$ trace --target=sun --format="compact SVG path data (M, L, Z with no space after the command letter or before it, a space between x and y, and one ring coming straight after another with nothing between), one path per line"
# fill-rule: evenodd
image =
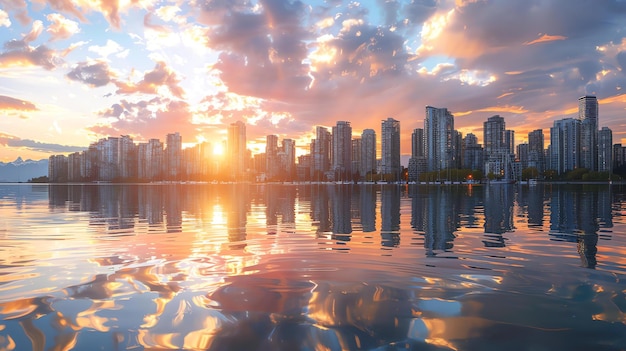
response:
M224 155L224 145L221 143L216 143L213 148L213 153L214 155L219 156Z

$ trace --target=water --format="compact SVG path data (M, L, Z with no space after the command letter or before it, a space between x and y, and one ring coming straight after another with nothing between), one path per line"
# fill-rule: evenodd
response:
M142 350L168 349L217 350L626 350L626 185L465 186L327 185L169 185L0 185L0 350Z

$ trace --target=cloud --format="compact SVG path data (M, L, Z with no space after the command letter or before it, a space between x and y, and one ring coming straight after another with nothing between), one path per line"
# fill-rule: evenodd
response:
M27 139L22 139L18 137L4 133L0 133L0 144L6 147L23 148L27 149L31 151L41 152L54 154L55 153L62 153L77 152L85 150L85 147L75 146L61 145L63 144L46 143Z
M92 52L96 53L105 59L109 56L113 54L117 54L123 52L124 48L116 42L110 39L109 38L104 46L98 46L94 45L89 47L88 50Z
M109 108L99 112L100 117L107 117L109 121L96 124L87 128L89 130L101 136L120 135L131 135L138 139L163 138L166 134L178 131L183 135L189 137L196 132L195 128L192 124L192 114L187 103L179 100L171 100L166 98L156 97L149 100L141 100L133 102L124 99Z
M33 47L27 45L22 41L13 40L5 44L6 51L0 53L0 68L20 66L40 66L49 70L54 69L60 61L60 58L56 55L55 51L50 49L44 45Z
M110 72L107 62L96 61L94 62L79 62L66 76L72 80L79 81L93 87L99 87L107 85L112 79L110 78L114 75Z
M13 98L8 96L0 95L0 110L7 110L30 111L35 111L39 109L31 102L24 100Z
M11 22L8 13L0 9L0 27L4 26L5 27L10 27L12 23Z
M31 30L19 40L14 39L4 43L5 52L0 52L0 68L4 67L27 66L40 66L49 70L54 69L61 61L55 51L50 49L44 45L33 47L29 43L37 39L43 31L43 23L38 20L33 22Z
M45 30L51 35L51 41L62 40L67 39L76 34L80 32L80 28L77 22L72 21L57 13L47 14L47 20L53 23Z
M31 31L28 33L23 37L23 41L24 43L28 43L33 41L37 39L43 31L43 25L42 21L38 20L37 20L33 22Z
M530 45L547 42L558 40L563 40L567 39L567 37L559 35L551 35L545 34L541 35L540 33L540 37L531 41L523 43L525 44L523 45Z
M183 89L179 86L180 80L175 73L165 63L161 61L156 63L155 68L151 71L145 73L143 79L137 83L129 82L115 81L115 83L118 88L117 93L120 94L132 94L136 93L153 94L159 94L161 86L167 89L174 97L181 98L184 94Z

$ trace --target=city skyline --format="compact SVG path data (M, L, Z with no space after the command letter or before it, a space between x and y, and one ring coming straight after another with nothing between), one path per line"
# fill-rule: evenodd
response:
M551 173L558 176L577 170L592 173L587 177L599 177L599 172L608 173L607 178L615 170L622 174L626 165L626 146L613 143L613 131L605 126L598 130L598 102L596 96L586 95L578 98L579 118L565 118L554 122L549 134L550 144L545 148L543 130L537 129L529 132L525 141L515 144L515 130L507 129L505 119L499 115L490 116L483 124L483 146L474 133L463 134L454 128L454 116L447 108L425 107L424 128L415 128L411 135L411 153L406 169L401 161L401 122L390 117L381 121L380 158L377 158L376 132L372 129L363 130L360 137L355 137L350 121L337 121L330 131L325 126L316 126L316 137L309 142L308 153L296 157L296 146L293 139L284 138L280 144L278 135L267 135L264 152L253 155L247 147L246 123L238 121L228 127L228 139L215 145L205 142L186 149L182 148L182 137L179 132L167 134L165 146L157 139L135 144L129 136L103 138L89 146L88 150L50 157L48 176L50 182L107 181L216 180L247 181L316 181L399 180L416 181L432 172L456 170L481 171L473 175L512 181L519 180L534 171L533 177L552 177ZM224 148L218 155L215 150Z
M401 154L411 155L411 131L424 125L423 107L428 105L446 107L455 117L455 129L465 135L476 134L482 144L482 123L492 115L504 116L509 130L516 130L516 144L522 143L531 131L542 129L547 147L554 121L578 116L577 96L596 95L600 106L595 128L610 127L614 143L626 143L626 96L621 92L626 84L626 3L608 0L594 2L592 12L585 1L537 1L531 6L521 1L364 1L358 2L261 0L257 1L170 3L150 1L124 3L38 2L3 1L0 16L0 104L0 163L23 159L41 159L82 150L103 137L126 135L143 143L175 131L185 136L184 148L205 141L226 141L231 123L245 122L249 149L254 155L264 151L267 134L292 139L300 156L317 133L316 126L332 127L336 121L350 121L353 132L377 126L380 120L390 117L401 122Z

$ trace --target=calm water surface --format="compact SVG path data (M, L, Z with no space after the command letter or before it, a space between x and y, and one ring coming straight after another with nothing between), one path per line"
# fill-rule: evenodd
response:
M168 349L215 350L626 350L626 186L590 185L493 186L281 185L169 185L0 185L0 350L144 350Z

